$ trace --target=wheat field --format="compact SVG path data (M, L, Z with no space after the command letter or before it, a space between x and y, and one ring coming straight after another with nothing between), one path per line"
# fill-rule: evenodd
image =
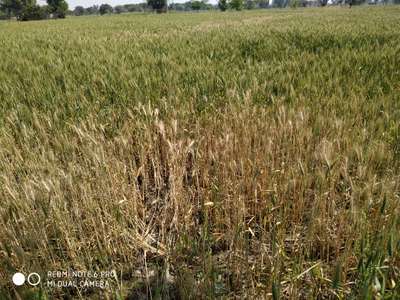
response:
M284 9L243 12L171 13L164 15L138 14L98 17L73 17L63 20L20 23L0 21L0 299L379 299L400 299L400 6ZM49 272L58 270L112 271L107 288L48 286ZM14 286L10 279L16 271L26 274L36 272L42 277L39 285Z

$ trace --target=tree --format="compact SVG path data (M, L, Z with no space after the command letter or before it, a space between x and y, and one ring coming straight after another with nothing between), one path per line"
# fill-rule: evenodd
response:
M181 11L185 11L185 4L183 3L171 3L168 5L168 9L170 10Z
M98 5L93 5L93 6L86 8L86 14L93 15L93 14L97 14L99 13L99 9Z
M268 8L269 6L269 0L257 0L257 4L258 8Z
M147 0L148 5L154 10L158 13L161 13L166 12L167 6L167 0Z
M199 11L202 7L202 2L197 0L193 1L191 1L191 9L197 11Z
M0 0L0 12L5 18L9 18L13 15L13 11L11 3L11 1L4 0Z
M85 14L85 8L81 6L76 6L73 12L74 15L77 16L81 16Z
M22 21L35 20L47 19L51 13L55 18L65 18L65 15L68 9L68 6L65 0L47 0L48 6L40 6L36 4L36 0L0 0L0 6L3 11L5 11L8 16L15 16L18 20Z
M127 4L123 6L126 11L131 12L142 12L148 10L148 6L147 3L138 3L136 4Z
M126 12L127 12L127 10L124 6L120 5L114 7L114 12L118 14L120 14Z
M245 8L249 10L254 9L255 7L255 2L252 0L246 0L245 4Z
M32 7L36 5L36 1L34 0L0 0L0 9L4 11L9 17L14 16L18 18L22 13L25 7Z
M228 7L228 4L227 0L219 0L218 4L218 8L222 11L226 11Z
M33 5L29 5L23 8L21 12L18 16L18 20L22 21L39 20L47 19L49 16L49 7L45 6L40 6L35 4Z
M67 10L68 10L68 5L66 1L64 0L47 0L47 5L48 3L50 13L53 15L53 18L65 18Z
M104 4L100 5L99 11L101 15L108 14L113 12L113 7L108 4Z
M353 5L361 5L367 2L366 1L366 0L352 0L351 3Z
M288 0L274 0L273 2L273 6L280 8L283 8L287 6L288 2Z
M243 6L243 0L231 0L230 5L231 8L236 10L238 11L242 10Z
M147 3L139 3L135 4L127 4L123 6L125 10L125 11L132 12L142 12L148 9L148 7Z

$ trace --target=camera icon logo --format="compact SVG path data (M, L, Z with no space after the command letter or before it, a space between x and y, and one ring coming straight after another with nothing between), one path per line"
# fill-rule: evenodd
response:
M35 272L31 273L27 276L27 279L23 273L18 272L14 274L12 278L13 283L17 286L20 286L24 284L26 280L31 286L36 286L40 284L41 280L41 278L39 274Z

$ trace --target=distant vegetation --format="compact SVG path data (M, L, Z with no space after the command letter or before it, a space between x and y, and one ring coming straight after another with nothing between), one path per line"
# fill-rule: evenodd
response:
M376 7L248 11L227 13L155 14L132 14L74 18L30 23L0 22L0 299L400 299L400 6ZM83 289L46 286L47 272L57 270L117 271L117 276L110 279L108 289ZM40 273L42 285L16 287L9 281L14 271Z
M68 10L68 3L64 0L47 0L47 6L39 6L36 2L36 0L0 0L0 17L4 19L8 19L14 17L21 21L36 20L46 19L51 18L65 18Z
M307 7L326 6L328 4L328 0L255 0L219 0L217 4L211 4L206 0L194 0L183 3L171 3L167 5L166 0L150 0L146 2L134 4L119 5L108 11L107 13L114 13L118 14L130 12L145 12L156 11L159 13L170 11L197 11L218 10L225 11L230 9L235 10L245 10L289 7L293 8L300 7ZM328 5L334 6L339 5L351 5L374 4L400 4L400 0L335 0ZM86 8L79 6L69 13L77 16L97 14L101 14L99 6L94 6Z
M197 11L218 10L225 11L229 9L239 11L244 9L249 10L255 9L276 8L283 8L288 7L295 8L300 7L336 5L344 5L381 4L400 4L400 0L334 0L328 3L328 0L219 0L217 4L211 4L206 0L193 0L182 3L173 3L167 4L167 0L147 0L147 2L132 4L118 5L114 7L106 3L89 7L77 6L72 11L68 10L68 6L65 0L48 0L48 6L40 6L36 4L36 0L0 0L0 19L9 19L14 17L21 21L48 19L49 18L63 18L67 15L81 16L86 15L96 15L117 14L133 12L151 12L164 13L168 11Z

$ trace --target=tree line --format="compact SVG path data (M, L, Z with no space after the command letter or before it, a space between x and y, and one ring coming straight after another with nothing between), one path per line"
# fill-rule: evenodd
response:
M0 19L15 18L20 21L35 20L54 18L64 18L68 15L82 16L85 15L93 15L118 14L132 12L147 12L154 11L158 13L163 13L169 10L176 11L220 10L225 11L230 9L234 10L251 9L261 9L273 7L283 8L288 7L325 6L328 4L328 0L272 0L272 4L269 0L219 0L218 4L214 5L207 2L207 0L193 0L183 3L172 3L168 4L167 0L147 0L147 2L134 4L118 5L114 7L108 4L96 5L89 7L78 6L72 11L68 10L68 3L64 0L47 0L47 5L41 6L36 3L36 0L0 0ZM358 5L363 4L367 2L371 4L382 3L387 3L390 1L395 4L400 4L400 0L333 0L332 4L337 5L341 4Z
M64 0L47 0L47 5L41 6L37 4L36 0L0 0L0 17L3 19L15 18L20 21L37 20L52 18L65 18L68 11L68 3Z
M113 7L108 4L103 4L99 6L95 5L90 7L85 8L82 6L77 6L71 13L76 16L90 15L118 14L132 12L150 12L155 11L159 13L170 11L197 11L216 10L220 9L218 4L214 5L204 1L195 0L182 3L173 3L167 4L167 2L162 0L150 0L146 2L134 4L118 5ZM269 8L269 0L248 0L243 3L243 9ZM232 1L230 2L226 2L226 9L236 9L238 2Z
M159 13L170 11L189 11L212 10L218 10L225 11L230 9L234 10L251 9L282 8L291 7L324 6L328 5L328 0L270 0L243 0L219 0L216 5L211 4L206 0L194 0L183 3L172 3L168 4L167 0L147 0L147 2L132 4L120 5L113 7L107 4L103 4L99 6L94 6L86 8L79 6L75 8L72 14L77 16L86 15L98 14L102 15L115 13L116 14L131 12L148 12L155 11ZM332 0L330 5L341 5L345 4L349 5L376 4L380 3L385 4L389 3L400 4L400 0Z

